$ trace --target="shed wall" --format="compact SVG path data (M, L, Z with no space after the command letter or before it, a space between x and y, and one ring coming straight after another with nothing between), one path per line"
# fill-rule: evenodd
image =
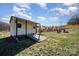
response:
M36 28L32 28L35 27L37 24L31 22L27 22L23 20L17 20L17 23L20 23L21 24L21 28L17 28L17 35L23 35L36 33ZM15 20L12 20L10 23L11 35L14 36L16 35L16 22Z

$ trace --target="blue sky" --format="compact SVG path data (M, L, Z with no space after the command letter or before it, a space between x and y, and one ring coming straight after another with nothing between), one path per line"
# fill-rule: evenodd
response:
M68 22L72 15L78 13L79 8L79 4L77 3L0 3L0 21L6 22L9 23L10 17L11 16L15 16L26 19L34 21L40 23L42 25L48 26L52 26L53 24L53 26L64 25Z

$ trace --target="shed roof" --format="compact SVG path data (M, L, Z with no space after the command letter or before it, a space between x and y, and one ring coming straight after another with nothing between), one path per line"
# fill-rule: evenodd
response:
M13 18L17 18L16 19L25 21L34 23L38 24L40 23L34 22L30 20L25 19L14 16L11 16L10 21L10 22L15 19L11 19Z

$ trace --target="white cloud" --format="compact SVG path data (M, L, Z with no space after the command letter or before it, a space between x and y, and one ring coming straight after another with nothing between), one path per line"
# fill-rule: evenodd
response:
M9 23L10 17L9 16L1 18L2 21L8 23Z
M50 10L50 11L58 13L56 14L58 15L68 15L70 13L69 10L68 10L61 8L55 7L57 8L51 9Z
M45 26L51 25L49 26L56 25L58 26L59 24L57 23L59 23L61 19L58 17L50 17L52 16L46 17L42 16L38 16L37 18L37 22L42 24L43 25L47 25Z
M37 6L38 4L41 8L46 9L47 8L47 4L45 3L37 3Z
M31 11L30 13L29 11L29 15L32 15Z
M69 14L74 13L79 9L76 7L68 7L67 9L65 8L61 8L57 7L49 10L51 11L49 12L54 12L58 15L71 15Z
M18 15L22 16L30 20L32 19L32 17L22 12L18 12Z
M70 6L76 3L62 3L66 6Z
M15 15L19 15L19 16L32 20L30 19L33 17L29 16L33 14L30 12L25 12L28 10L25 8L16 6L16 5L13 6L13 10L15 14Z
M48 20L53 22L57 22L61 20L57 17L49 17Z
M23 12L27 11L26 10L25 8L22 8L15 6L13 7L13 11L18 12L22 11Z
M47 18L40 16L36 18L44 20Z
M45 18L47 17L40 16L37 17L37 22L47 22L49 21Z
M21 9L15 6L13 7L13 11L17 12L21 11Z
M2 21L6 23L9 23L10 19L11 16L15 16L14 12L13 14L10 14L0 18L1 20Z
M76 7L69 7L68 10L72 12L75 12L79 9Z
M48 17L48 18L41 16L37 17L38 20L36 21L41 22L59 22L61 20L57 17Z
M30 4L31 3L17 3L19 4L15 4L18 6L24 8L31 9Z

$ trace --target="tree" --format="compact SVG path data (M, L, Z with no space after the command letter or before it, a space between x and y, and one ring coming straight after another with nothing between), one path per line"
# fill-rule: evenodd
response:
M77 15L73 15L70 20L69 19L68 25L79 25L79 14L75 14Z

